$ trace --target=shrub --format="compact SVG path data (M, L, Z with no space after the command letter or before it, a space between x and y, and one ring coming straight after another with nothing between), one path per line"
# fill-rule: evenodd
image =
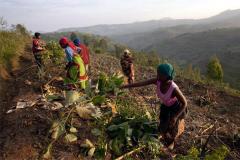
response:
M215 56L211 58L207 66L207 77L213 80L220 81L222 81L223 77L223 71L222 67L220 63L220 60Z
M26 43L30 38L28 33L24 26L17 24L11 31L9 30L0 30L0 72L0 76L3 78L7 78L8 74L7 75L7 71L11 71L12 69L17 67L17 63L19 55L23 52Z
M46 45L46 51L44 53L44 58L47 59L51 59L51 61L55 64L60 64L62 61L63 56L64 58L64 52L63 50L57 42L53 41L49 41Z

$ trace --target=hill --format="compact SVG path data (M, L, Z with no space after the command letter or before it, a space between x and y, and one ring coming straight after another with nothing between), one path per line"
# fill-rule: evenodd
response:
M196 30L203 30L217 28L235 27L239 27L240 26L240 22L238 21L240 17L240 9L236 10L228 10L221 13L215 16L203 19L176 19L166 18L158 20L154 20L142 22L138 22L126 24L101 25L91 26L87 27L83 27L69 28L59 29L58 32L67 32L74 31L99 35L114 37L116 36L121 37L129 34L130 35L136 34L136 37L139 33L152 32L156 30L156 31L163 28L175 27L176 26L187 25L192 26L191 28L197 27L199 29L193 29Z
M240 27L235 29L219 29L213 30L197 33L187 33L161 42L157 41L153 42L153 44L145 48L145 51L149 51L154 50L158 52L162 56L167 57L171 59L175 59L178 63L183 64L187 64L191 63L192 65L197 66L201 68L203 72L206 70L206 66L209 60L213 55L217 55L221 61L224 71L224 79L235 87L240 88L240 71L239 73L240 66L238 63L240 59Z
M80 117L75 109L75 105L54 109L55 104L65 104L60 100L50 100L47 95L58 96L65 96L62 87L63 82L61 78L65 76L63 71L65 67L61 65L53 66L51 61L47 61L46 73L40 80L37 74L38 72L37 68L28 69L32 62L32 58L30 53L26 50L21 56L20 62L21 66L19 70L15 71L12 78L6 91L5 101L1 101L0 104L5 104L1 112L3 112L1 121L0 140L1 149L0 156L3 159L41 159L45 154L55 159L102 159L107 157L112 160L125 153L120 150L120 155L116 148L120 147L124 144L115 144L115 148L110 148L112 145L111 137L108 137L106 128L118 117L122 117L127 116L128 120L134 120L137 116L143 118L147 112L151 115L153 120L158 120L159 108L159 103L156 99L155 92L155 87L151 86L138 89L134 89L116 97L111 94L106 96L107 102L116 104L116 116L108 118L109 112L106 108L105 104L98 106L104 118L87 120ZM239 97L230 95L224 92L217 90L214 86L194 83L196 82L179 77L175 80L188 99L189 115L186 119L186 130L183 136L177 141L176 148L171 152L186 155L188 150L194 145L198 148L202 148L205 145L201 143L209 138L207 149L213 151L223 144L231 150L228 159L239 159L239 137L237 137L239 121L239 112L238 108ZM110 55L92 53L91 58L91 70L90 74L93 82L97 82L100 72L104 73L109 76L120 69L119 59ZM162 158L163 153L159 154L156 150L151 150L151 146L138 151L129 157L136 159L154 159L154 156L159 156L163 159L169 159L166 156ZM140 64L136 66L136 77L137 81L143 80L147 77L155 76L155 68L143 66ZM55 141L50 134L52 125L57 121L64 121L64 133L59 131L60 135ZM95 149L94 158L86 157L86 149L79 147L85 144L86 139L90 140ZM70 133L77 136L77 141L69 142L64 138L72 127L78 131ZM30 104L30 106L16 109L20 102ZM124 148L124 151L130 151L135 148L130 146ZM85 97L87 93L80 93L81 97ZM216 134L209 136L214 131ZM83 102L83 108L87 105ZM95 158L98 156L103 156L100 158ZM148 126L148 123L143 124ZM128 134L132 133L129 130ZM117 133L122 135L122 132Z
M233 87L240 88L239 81L239 71L238 73L239 66L237 62L239 59L239 37L238 39L239 34L240 20L240 9L236 10L228 10L214 16L208 18L195 20L187 19L166 19L132 23L131 24L109 25L101 25L88 27L78 28L64 29L64 31L77 31L102 35L110 37L112 40L130 47L139 51L155 52L159 53L159 55L170 58L174 58L180 64L188 64L190 63L197 67L200 67L203 73L205 72L205 66L212 55L216 54L222 62L225 73L225 81L230 83Z
M152 85L147 87L125 90L119 88L124 82L120 71L121 69L117 52L122 53L121 45L113 43L104 37L78 33L74 34L69 32L44 34L42 38L46 39L46 50L43 54L44 64L44 70L39 70L34 62L31 50L30 38L26 32L26 39L16 47L13 49L18 57L19 66L14 70L10 70L9 79L2 79L0 85L1 126L0 133L0 159L44 159L91 159L115 159L119 157L126 157L125 153L134 153L128 157L135 159L168 159L175 154L181 157L201 156L198 152L205 148L209 151L202 153L212 157L218 157L225 156L229 159L239 159L240 138L239 134L239 93L235 91L231 93L226 89L213 84L206 84L193 80L194 76L189 78L176 66L177 76L175 80L188 100L189 114L186 119L186 131L177 141L175 149L171 151L164 151L162 141L158 140L159 107L160 103L156 96L156 86ZM90 73L91 83L85 91L80 90L70 91L65 90L63 79L66 75L64 53L57 41L59 37L66 36L71 37L75 35L80 37L83 42L88 42L88 46L91 50ZM141 81L156 76L156 66L160 60L158 56L153 54L146 54L134 52L135 59L136 81ZM7 44L11 44L13 37L7 36L9 40ZM193 155L186 151L198 151ZM110 52L112 44L116 48ZM13 51L8 48L3 51ZM193 76L193 71L188 74ZM3 58L3 62L9 60Z
M153 29L149 27L148 31L133 32L129 33L108 35L110 37L116 41L119 42L126 44L131 47L135 49L141 50L142 49L156 41L157 42L177 36L186 33L192 33L199 32L216 29L221 28L235 28L240 27L240 22L238 21L240 18L240 10L227 10L215 16L209 18L196 20L192 20L186 21L182 20L172 20L170 21L175 21L180 23L173 23L176 25L164 25L160 26L157 28ZM151 24L149 21L149 25Z

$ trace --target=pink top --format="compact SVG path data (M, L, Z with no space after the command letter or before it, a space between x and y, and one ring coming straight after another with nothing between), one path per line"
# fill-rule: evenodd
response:
M179 87L172 81L171 80L171 84L168 90L165 94L162 93L160 89L161 83L160 81L157 81L157 94L158 98L162 101L163 104L169 107L173 105L177 100L177 98L175 97L171 98L173 97L171 97L174 90L175 89Z

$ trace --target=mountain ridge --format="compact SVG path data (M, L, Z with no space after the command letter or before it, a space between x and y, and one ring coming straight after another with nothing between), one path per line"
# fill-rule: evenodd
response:
M152 31L159 28L170 27L181 25L192 25L202 23L209 23L209 21L213 21L214 22L222 19L222 16L224 20L229 17L235 16L239 16L240 18L240 9L235 9L237 10L227 10L220 13L214 16L208 17L209 18L195 19L182 19L164 18L157 20L152 20L135 22L123 24L102 24L90 26L82 27L78 27L66 28L57 30L57 32L74 31L96 34L107 36L114 35L123 34L135 32L143 32ZM138 25L139 29L137 27Z

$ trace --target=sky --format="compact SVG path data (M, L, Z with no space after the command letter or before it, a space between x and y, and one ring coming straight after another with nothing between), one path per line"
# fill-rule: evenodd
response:
M118 24L134 22L138 21L155 20L168 17L177 19L182 18L189 18L193 19L206 18L212 16L229 9L240 9L240 0L70 0L0 0L0 16L7 20L9 24L23 24L30 30L34 32L37 31L42 31L46 32L53 31L63 28L70 27L78 27L95 25L100 24Z

